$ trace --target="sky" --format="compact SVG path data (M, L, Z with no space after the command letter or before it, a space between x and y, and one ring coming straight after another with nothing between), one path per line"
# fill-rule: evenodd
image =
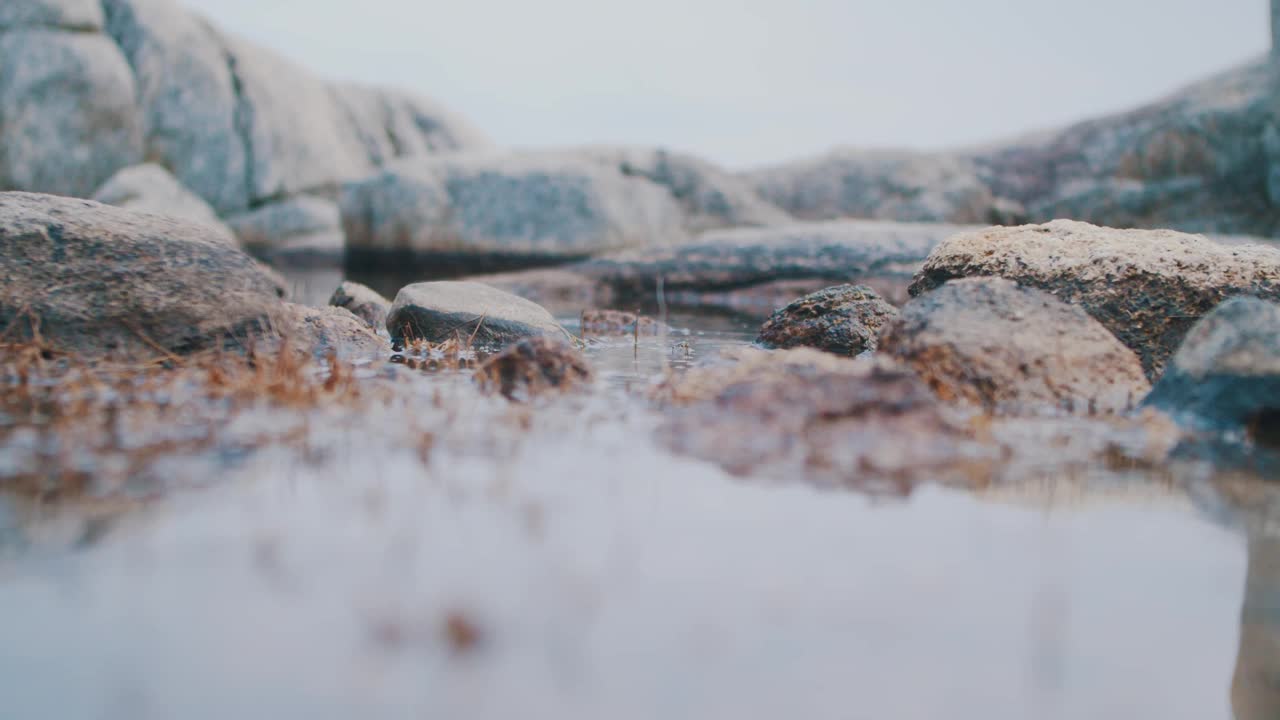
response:
M412 89L450 106L503 146L563 146L589 144L658 145L699 154L735 169L817 155L836 146L935 148L980 144L1135 106L1266 52L1269 45L1268 0L589 0L183 0L225 29L262 44L329 77Z

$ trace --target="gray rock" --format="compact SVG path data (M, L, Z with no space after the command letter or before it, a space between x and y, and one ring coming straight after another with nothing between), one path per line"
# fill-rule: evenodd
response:
M285 302L281 309L272 316L275 332L291 347L301 348L321 357L332 355L345 362L352 362L390 357L391 352L390 341L371 330L365 322L345 308L335 307L314 308Z
M375 329L382 329L386 327L386 319L391 307L391 302L371 288L356 282L344 281L335 291L329 301L330 305L346 309Z
M24 193L0 193L0 304L0 333L29 338L36 332L52 349L89 356L107 356L125 359L149 358L166 353L182 354L229 343L266 331L284 293L277 276L242 252L229 246L206 226L129 211L91 201Z
M1056 221L1043 225L988 229L955 235L932 252L911 288L913 295L925 292L955 277L999 276L1048 291L1065 301L1080 305L1139 355L1149 378L1157 378L1168 357L1174 352L1191 325L1225 299L1242 293L1280 299L1280 249L1251 245L1223 245L1204 238L1171 231L1118 230L1070 221Z
M163 167L153 164L143 164L122 169L114 175L93 194L92 200L134 211L163 215L208 226L229 245L236 245L236 238L229 228L222 223L217 214L205 201L183 186Z
M1048 293L1000 278L955 279L903 306L900 317L886 328L880 340L880 351L913 367L944 400L960 399L980 404L990 410L1017 411L1043 404L1078 413L1118 413L1132 408L1151 389L1136 355L1082 308L1064 303Z
M102 8L98 0L5 0L0 6L0 32L23 28L42 28L89 32L101 31L104 23Z
M1217 428L1248 427L1280 437L1280 305L1251 297L1237 297L1226 301L1204 317L1191 329L1145 403L1180 417Z
M338 205L332 201L308 196L298 196L261 206L249 212L228 217L226 221L246 249L261 257L293 263L303 261L342 262L345 242Z
M345 186L342 193L342 216L350 248L358 253L429 253L502 254L533 257L575 257L619 248L674 243L685 239L680 209L666 191L641 178L630 178L599 163L579 157L539 153L449 155L398 162L371 177Z
M761 198L746 181L700 158L659 148L631 147L589 147L579 151L586 157L608 164L625 175L641 177L666 189L684 210L686 227L693 233L719 228L782 225L793 221L785 211Z
M38 29L0 33L0 189L15 189L87 197L119 168L139 162L142 156L142 132L136 106L136 87L128 64L112 41L103 35Z
M398 158L423 156L465 150L482 150L492 145L488 139L474 127L448 109L429 99L402 91L345 84L332 87L338 105L351 119L354 131L364 145L367 157L374 165L381 166Z
M898 316L898 310L868 287L847 284L823 289L799 299L776 311L762 327L757 341L767 347L784 348L807 346L839 354L854 355L878 348L878 334L884 326Z
M404 287L398 292L385 323L393 341L399 344L419 339L431 342L441 342L452 339L469 340L478 346L502 346L526 337L539 336L567 337L565 332L547 310L532 302L479 283L442 281L418 283Z

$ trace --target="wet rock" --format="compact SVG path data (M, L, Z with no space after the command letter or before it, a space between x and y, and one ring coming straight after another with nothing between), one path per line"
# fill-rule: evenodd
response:
M0 189L13 189L85 197L120 168L142 160L142 127L136 107L136 89L131 69L117 46L106 36L94 33L26 28L0 33L0 161Z
M256 255L269 260L295 264L303 262L342 263L345 243L338 206L332 201L306 196L299 196L264 205L249 212L229 217L227 222L245 248Z
M955 277L1000 276L1050 292L1067 302L1079 305L1137 353L1149 378L1158 377L1168 357L1175 351L1191 325L1225 299L1242 293L1280 299L1280 249L1251 245L1223 245L1202 237L1171 231L1116 230L1063 219L1043 225L987 229L955 235L932 252L910 289L917 296Z
M563 339L548 337L533 337L520 340L486 359L477 369L474 378L482 391L491 394L500 394L510 400L525 401L539 396L576 390L591 382L593 374L584 356Z
M1265 444L1280 448L1280 305L1251 297L1237 297L1225 302L1203 318L1192 328L1145 403L1186 420L1218 429L1245 428Z
M361 284L345 280L335 291L329 301L332 306L344 308L375 329L385 329L387 317L391 308L391 302L375 291Z
M581 157L546 153L473 154L399 161L373 176L344 186L342 194L342 215L350 249L357 254L407 255L422 253L498 254L534 258L576 257L619 248L667 244L685 239L680 208L663 188Z
M669 379L655 391L655 397L668 406L657 437L674 451L713 461L734 473L788 476L801 469L815 479L856 485L881 480L900 480L927 474L932 478L961 480L984 469L993 457L963 416L942 404L913 372L888 362L844 358L806 348L744 353L736 364L695 369Z
M886 302L869 287L857 285L841 285L823 289L799 299L776 311L762 327L757 341L768 347L783 348L806 346L840 354L854 355L877 348L879 331L898 314L898 310Z
M230 245L237 245L236 237L221 221L216 213L205 201L183 186L163 167L153 164L143 164L122 169L114 175L93 194L93 200L133 211L164 215L205 225L211 228Z
M1116 413L1132 408L1151 388L1134 353L1080 307L1064 303L1048 293L1000 278L972 278L951 281L903 306L899 319L888 326L880 339L880 351L910 364L944 400L966 400L994 410L1014 412L1043 404L1078 413Z
M29 338L37 333L52 349L94 357L149 358L166 353L184 354L265 331L284 291L276 274L233 247L206 226L153 215L136 213L91 201L24 193L0 193L0 321L0 335Z
M388 340L372 331L366 322L345 308L336 307L314 308L285 302L282 309L273 315L274 329L291 347L307 350L318 356L335 355L338 359L346 362L389 357L392 351Z
M565 337L565 333L547 310L532 302L479 283L441 281L418 283L404 287L398 293L389 312L386 323L393 341L398 344L419 339L435 343L457 338L481 346L502 346L526 337L537 336Z
M56 29L83 32L96 32L102 29L104 20L101 6L97 0L6 0L0 7L0 32L24 28L37 28Z
M654 318L629 312L607 309L587 309L581 313L581 331L583 335L607 336L612 335L656 335L666 330L666 326Z

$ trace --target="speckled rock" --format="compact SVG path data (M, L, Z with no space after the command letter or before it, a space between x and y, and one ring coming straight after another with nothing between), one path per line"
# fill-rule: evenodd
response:
M757 341L767 347L782 348L805 346L839 354L854 355L876 349L881 329L898 315L898 310L865 285L841 285L823 289L803 297L774 312L761 328Z
M452 339L470 340L476 345L485 347L502 346L526 337L540 336L565 337L565 333L547 310L532 302L479 283L467 282L439 281L412 284L401 289L394 300L386 321L388 331L396 344L419 339L431 342L441 342Z
M592 381L593 373L584 356L562 338L534 337L520 340L486 359L475 371L474 379L482 392L501 395L512 401L527 401L536 397L554 394L561 394L582 388Z
M386 358L391 355L391 346L388 340L372 331L366 323L345 308L333 307L315 308L284 302L282 307L273 316L274 329L290 346L309 351L318 356L333 355L345 362Z
M1000 278L972 278L951 281L903 306L899 319L888 326L880 340L880 351L913 367L943 399L971 401L992 410L1014 412L1046 405L1076 413L1115 413L1131 409L1151 389L1136 355L1081 308L1064 303L1048 293Z
M104 21L102 8L98 0L5 0L0 5L0 32L24 28L42 28L67 30L81 32L93 32L102 30Z
M225 242L206 226L153 215L136 213L91 201L25 193L0 193L0 322L0 332L31 338L35 330L53 349L89 356L107 356L131 359L192 352L269 330L271 316L280 309L284 291L276 274Z
M1280 249L1250 245L1223 245L1199 236L1170 231L1119 230L1062 220L1042 225L987 229L955 235L932 252L910 288L917 296L955 277L999 276L1051 292L1063 301L1080 305L1139 355L1149 379L1157 376L1192 324L1225 299L1242 293L1280 299Z
M154 164L143 164L122 169L114 175L94 193L92 200L134 211L164 215L205 225L211 228L229 245L237 245L236 237L227 226L222 223L217 214L205 201L185 187L164 168Z
M299 196L264 205L248 212L228 217L226 221L245 248L254 254L274 262L278 261L290 264L313 262L340 264L343 258L345 243L338 206L333 201L307 196Z
M332 306L344 308L377 330L385 329L387 316L391 308L392 303L380 294L365 285L350 281L344 281L335 291L329 301Z
M1280 305L1251 297L1237 297L1223 303L1200 320L1190 331L1145 402L1191 422L1218 428L1246 427L1280 438Z

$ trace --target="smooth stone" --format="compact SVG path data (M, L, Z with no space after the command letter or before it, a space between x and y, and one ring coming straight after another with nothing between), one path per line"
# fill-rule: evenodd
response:
M537 304L483 284L472 282L439 281L412 284L401 289L397 294L386 320L386 326L394 343L400 345L417 340L437 343L455 339L481 346L502 346L526 337L541 336L566 337L567 333L556 322L549 312Z

